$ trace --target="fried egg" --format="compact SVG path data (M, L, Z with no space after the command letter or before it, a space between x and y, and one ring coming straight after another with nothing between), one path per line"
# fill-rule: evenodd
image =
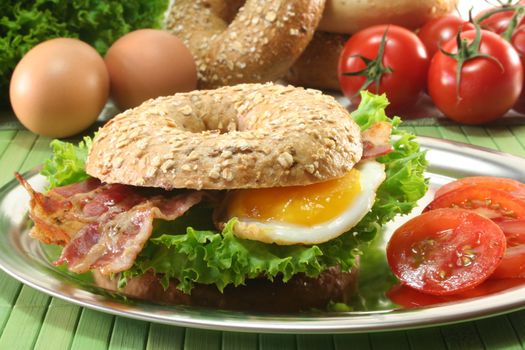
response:
M297 186L261 189L233 190L227 198L225 211L226 219L237 218L237 222L234 227L234 233L237 237L241 238L282 245L307 244L319 244L333 239L350 230L369 212L375 200L377 189L386 177L384 165L372 160L361 162L343 177L325 182L304 186Z

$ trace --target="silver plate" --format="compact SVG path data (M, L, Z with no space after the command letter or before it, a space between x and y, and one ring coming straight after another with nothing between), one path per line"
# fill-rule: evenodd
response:
M79 278L73 277L53 267L46 253L38 242L29 238L26 227L29 196L22 187L13 181L0 190L0 268L16 279L40 291L82 306L117 315L148 321L180 326L232 331L291 333L322 333L382 331L427 326L461 321L503 313L525 307L525 286L513 288L493 295L430 307L369 312L309 313L275 315L215 310L181 306L162 306L139 301L129 301L104 291ZM423 207L432 197L436 188L456 178L467 176L484 175L507 177L525 182L525 159L464 144L423 137L418 137L422 147L428 150L429 169L427 175L430 179L430 192L421 200L419 208ZM27 174L35 188L42 189L46 181L34 172ZM398 219L387 227L385 237L411 216L407 216ZM411 215L420 214L417 208Z

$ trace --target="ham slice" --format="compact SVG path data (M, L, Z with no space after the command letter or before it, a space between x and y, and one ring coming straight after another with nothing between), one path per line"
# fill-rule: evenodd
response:
M86 272L92 269L97 269L104 274L116 273L129 269L151 235L154 219L174 220L182 215L190 208L202 200L203 193L198 191L190 191L174 195L149 194L134 187L117 184L103 184L93 178L80 183L53 189L45 195L33 190L27 181L17 174L17 179L27 190L31 196L30 215L35 224L31 232L32 236L46 243L60 244L64 246L61 257L55 262L56 266L67 262L69 271L80 273Z
M376 122L361 134L363 146L363 154L362 159L376 158L380 156L385 155L393 151L393 147L390 143L390 139L392 130L392 124L385 122Z

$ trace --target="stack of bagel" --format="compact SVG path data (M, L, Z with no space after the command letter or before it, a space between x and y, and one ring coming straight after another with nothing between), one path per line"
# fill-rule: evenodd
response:
M432 18L451 12L457 4L458 0L275 0L174 0L167 17L166 28L183 40L192 53L197 64L200 88L214 88L226 85L272 81L284 79L293 85L330 90L339 90L337 66L340 53L348 37L357 31L376 24L394 24L415 30Z

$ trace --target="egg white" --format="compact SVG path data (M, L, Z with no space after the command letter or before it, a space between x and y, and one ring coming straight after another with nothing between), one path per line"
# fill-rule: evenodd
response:
M240 238L255 240L267 243L275 243L281 245L307 244L307 245L323 243L333 239L343 234L359 223L362 219L371 209L374 203L377 189L386 177L384 164L379 163L374 160L367 160L359 163L356 167L360 172L360 180L361 190L342 214L331 220L311 226L307 226L275 221L260 221L250 218L238 218L238 222L234 225L234 234Z

